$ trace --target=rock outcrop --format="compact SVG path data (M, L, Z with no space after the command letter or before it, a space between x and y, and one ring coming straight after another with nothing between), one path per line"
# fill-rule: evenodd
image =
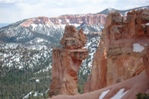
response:
M50 90L49 94L50 96L55 95L62 94L73 95L78 94L78 84L77 86L78 78L78 74L79 68L83 60L87 57L88 53L88 50L84 48L83 48L86 42L86 36L84 35L82 30L77 31L74 26L70 25L68 25L65 27L65 31L62 39L61 40L62 48L59 48L53 49L52 60L52 82L50 86Z
M79 49L85 46L87 39L85 35L83 34L83 30L81 29L78 31L76 30L74 26L68 26L68 24L65 28L64 34L62 39L60 43L63 45L63 48L68 49Z
M149 34L148 36L149 30L149 24L148 26L149 20L149 10L143 9L145 10L141 10L129 12L128 11L126 19L121 16L118 12L114 13L112 13L108 16L104 31L102 36L101 39L99 47L95 55L93 63L92 71L86 84L85 91L88 92L80 95L71 96L65 95L61 95L54 97L51 98L54 99L136 99L136 95L139 93L145 93L149 94ZM92 90L97 90L95 91ZM93 91L91 92L88 91Z
M102 37L101 38L100 44L96 53L94 57L92 70L84 89L86 93L87 92L99 89L119 82L124 81L135 76L139 74L144 70L143 57L143 53L145 49L149 43L149 24L148 26L149 20L149 10L145 9L144 10L132 11L127 13L127 16L123 17L117 12L111 13L111 14L107 16L107 22L106 22ZM147 57L145 61L149 60L148 59ZM147 69L147 63L146 65L145 63L146 67Z

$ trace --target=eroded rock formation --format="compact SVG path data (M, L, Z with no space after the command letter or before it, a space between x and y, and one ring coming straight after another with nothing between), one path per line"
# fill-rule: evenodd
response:
M149 45L149 10L145 9L144 10L132 11L127 13L127 16L123 17L118 12L112 13L107 17L107 22L106 22L102 37L101 38L100 44L96 53L94 57L92 70L87 82L85 86L85 92L87 92L99 89L128 79L135 76L139 74L144 70L143 57L143 52L145 48ZM148 58L146 58L147 62Z
M85 46L87 40L85 35L83 34L83 30L81 29L78 31L76 30L74 26L69 26L68 24L65 28L64 34L62 39L60 43L62 44L65 49L79 49Z
M78 74L79 68L83 60L87 57L88 53L87 49L83 48L86 42L86 36L84 35L82 30L77 31L75 27L71 25L67 25L65 28L65 31L62 39L61 40L62 48L59 48L53 49L52 62L52 82L50 86L50 90L49 94L50 96L55 95L62 94L73 95L78 94L78 83L77 85L78 79Z
M93 92L86 93L79 95L72 96L64 95L65 96L61 95L51 98L54 99L136 99L136 95L139 93L145 93L149 94L149 34L148 36L149 30L148 31L149 24L148 26L149 20L149 10L143 9L145 10L140 10L136 11L128 12L127 17L126 19L121 16L117 12L113 13L108 16L106 25L102 36L101 39L99 47L95 55L93 63L92 71L85 88L85 91L91 91ZM95 90L97 91L92 91Z

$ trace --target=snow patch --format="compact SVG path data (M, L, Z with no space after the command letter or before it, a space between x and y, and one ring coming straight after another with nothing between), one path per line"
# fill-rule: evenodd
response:
M66 22L69 23L70 23L69 19L66 19Z
M31 25L34 31L34 28L38 26L37 24L31 24Z
M133 52L142 52L144 49L145 48L138 43L134 43L133 46Z
M53 67L51 65L47 67L41 70L40 70L34 74L39 74L39 73L48 71Z
M24 99L28 99L29 95L30 95L34 92L32 91L30 92L26 95L22 98Z
M36 82L39 83L41 81L38 79L36 79Z
M33 96L35 97L39 95L38 94L36 91Z
M39 42L43 42L45 40L41 38L38 38L37 40L38 44Z
M146 23L146 25L149 25L149 23Z
M62 20L60 19L58 19L61 24L62 22Z
M103 99L105 96L110 90L108 90L103 92L102 92L99 98L99 99Z
M125 88L121 89L110 99L120 99L129 91L124 92L124 89Z

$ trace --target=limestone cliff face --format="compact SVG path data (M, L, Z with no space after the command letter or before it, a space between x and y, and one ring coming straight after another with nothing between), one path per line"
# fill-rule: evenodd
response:
M63 48L59 48L53 49L52 62L52 82L50 85L50 90L49 95L51 96L61 94L73 95L78 94L78 87L77 83L78 81L78 72L83 59L84 60L87 57L88 53L87 49L84 49L83 46L85 45L86 41L86 37L83 33L82 30L77 31L74 26L68 25L65 28L64 36L63 37L61 41L62 47Z
M97 52L96 52L94 57L92 70L84 89L86 93L87 92L99 89L125 80L135 76L141 73L144 69L143 57L145 49L149 44L149 24L148 26L149 20L149 10L145 9L144 10L132 11L127 13L127 16L124 17L119 14L119 12L115 12L108 15L107 20L99 46ZM148 56L144 56L144 61L148 61ZM145 64L146 66L145 68L149 67L147 65L149 64Z
M116 12L109 15L108 18L101 40L99 47L96 53L94 58L92 71L85 88L86 93L79 95L71 96L65 95L61 95L54 97L51 98L54 99L136 99L136 95L140 92L141 93L145 93L149 94L149 34L148 26L149 20L149 10L144 9L144 10L133 11L128 13L126 19L122 17L119 13ZM93 92L88 92L88 91L92 91ZM102 87L107 87L105 88ZM92 90L97 90L95 91Z
M149 68L149 59L148 61L149 57L149 46L147 46L143 52L142 54L144 66L145 68L145 73L144 71L138 75L136 75L136 76L129 79L125 81L112 85L105 88L100 89L92 92L81 94L80 94L73 96L65 95L61 95L54 97L51 98L54 99L136 99L137 97L136 95L139 93L145 93L149 94L149 74L148 76L149 72L148 70Z
M71 24L69 23L74 24L83 24L81 23L86 22L86 24L91 24L89 25L96 24L100 24L98 23L103 24L105 24L106 16L107 15L101 14L78 14L76 15L63 15L56 18L57 17L51 18L50 19L51 21L56 24Z
M115 84L112 85L105 88L104 88L94 91L82 94L80 94L73 96L65 95L61 95L54 97L51 98L54 99L136 99L137 97L136 95L139 93L144 93L149 94L149 70L148 72L149 64L148 66L149 62L149 46L142 52L144 53L140 52L142 53L143 61L145 69L146 70L140 73L140 74L125 81Z
M81 14L83 15L79 14L77 15L64 15L57 17L53 17L49 18L47 17L43 17L31 18L22 23L21 26L27 27L31 25L29 24L51 24L49 25L53 24L56 25L60 25L65 24L63 25L70 24L80 24L85 23L91 25L95 24L99 24L99 23L103 25L105 24L106 19L106 15L102 14Z
M149 62L149 46L147 46L142 53L143 61L145 69L146 70L140 73L140 74L125 81L115 84L112 85L105 88L104 88L94 91L82 94L80 94L73 96L65 95L61 95L54 97L51 98L54 99L136 99L137 97L136 95L139 93L144 93L149 94L149 70L148 72L149 64L148 66Z

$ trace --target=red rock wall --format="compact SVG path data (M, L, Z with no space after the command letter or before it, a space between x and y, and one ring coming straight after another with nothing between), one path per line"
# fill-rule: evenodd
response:
M149 45L149 24L148 26L149 20L149 10L144 9L146 10L141 10L129 12L127 14L126 19L119 14L118 12L112 13L108 15L104 30L102 35L101 38L100 44L96 53L94 57L92 70L87 82L84 88L84 91L87 92L99 89L125 80L135 76L139 74L144 70L143 57L142 58L143 54L145 48ZM135 51L141 48L137 46L141 46L143 49L140 51Z
M51 98L54 99L101 99L101 97L103 97L102 99L135 99L137 98L137 94L140 93L144 93L149 94L149 71L148 70L149 66L149 46L147 46L143 52L141 52L143 59L144 66L145 68L145 73L144 71L140 73L140 74L125 81L115 84L112 85L105 88L104 88L94 91L82 94L75 95L73 96L65 95L61 95L54 97ZM120 90L123 90L123 92L120 92ZM121 95L119 94L117 93L121 93Z
M105 24L106 19L106 15L100 14L87 14L81 15L77 14L79 15L64 15L57 17L47 18L49 17L43 17L31 18L22 23L21 26L27 27L31 25L32 24L47 24L51 25L53 24L58 25L65 24L63 25L70 24L82 24L84 22L87 24L91 25L95 24L99 24L99 23L103 25Z
M68 24L67 20L68 18L69 22L73 24L73 23L76 24L74 23L80 24L84 22L86 22L86 23L91 25L94 24L100 24L98 23L103 24L105 24L106 19L106 15L100 14L85 14L83 15L64 15L57 18L60 19L61 19L63 24Z

